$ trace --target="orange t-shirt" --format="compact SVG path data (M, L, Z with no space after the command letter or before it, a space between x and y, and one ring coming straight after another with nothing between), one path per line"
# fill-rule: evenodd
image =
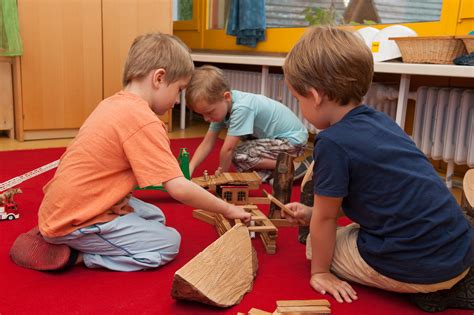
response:
M122 91L101 102L81 127L78 134L61 158L58 168L53 178L43 189L45 194L39 210L39 227L42 234L48 237L57 237L66 235L79 228L96 223L111 221L124 211L134 211L130 208L124 209L119 213L111 208L125 197L137 184L141 187L157 185L183 175L178 163L170 149L170 142L164 125L150 108L147 102L136 95Z

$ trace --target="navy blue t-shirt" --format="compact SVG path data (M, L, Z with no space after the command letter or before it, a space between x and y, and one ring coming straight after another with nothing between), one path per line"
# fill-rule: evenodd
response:
M370 266L383 275L403 282L425 284L437 283L448 280L458 275L471 266L474 260L472 244L474 233L456 201L434 169L431 163L401 128L388 116L364 105L353 109L341 120L327 129L319 133L315 140L314 155L315 165L313 178L315 194L333 197L343 197L342 207L346 215L360 226L357 244L361 256Z

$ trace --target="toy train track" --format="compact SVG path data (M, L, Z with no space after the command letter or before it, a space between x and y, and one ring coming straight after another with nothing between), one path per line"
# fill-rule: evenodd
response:
M59 159L48 164L42 166L24 174L13 178L2 183L0 183L0 192L4 191L17 185L27 180L37 176L48 171L57 167L59 163Z

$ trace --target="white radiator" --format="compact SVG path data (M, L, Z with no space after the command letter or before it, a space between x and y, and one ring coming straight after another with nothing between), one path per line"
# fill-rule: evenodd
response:
M246 71L230 70L224 70L225 75L230 85L231 89L257 94L260 94L261 80L261 73L257 72Z
M279 74L269 74L267 85L267 96L282 103L291 109L299 118L308 129L309 132L316 133L318 132L316 128L304 119L300 111L297 100L290 93L284 81L283 75ZM226 76L232 89L234 89L245 92L260 94L262 73L258 72L231 70L224 70Z
M363 102L379 111L383 112L395 120L397 106L398 90L396 87L374 83L364 98ZM319 131L304 118L299 108L297 100L292 96L287 87L284 80L284 76L280 74L269 74L267 85L267 96L284 104L290 108L300 119L310 132L316 133ZM233 70L224 70L227 78L232 89L253 93L260 94L262 72L257 72ZM415 93L409 93L410 99L415 97Z
M474 90L454 88L420 87L417 92L413 131L413 139L417 146L429 157L435 160L442 160L448 163L446 178L447 187L452 187L452 176L454 168L454 164L463 165L474 167Z
M397 107L398 93L398 89L393 86L388 86L376 83L373 83L364 97L362 102L367 105L381 112L383 112L395 120Z

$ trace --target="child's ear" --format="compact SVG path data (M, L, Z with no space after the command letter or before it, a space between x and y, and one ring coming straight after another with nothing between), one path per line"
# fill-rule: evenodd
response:
M230 91L226 91L224 94L224 100L227 101L231 101L232 99L232 95Z
M315 107L318 107L322 105L324 95L315 89L311 87L308 92L308 94L309 98L314 102L312 102Z
M153 70L152 79L152 83L155 88L159 88L160 84L164 83L165 81L166 70L162 68L158 68L160 69Z

